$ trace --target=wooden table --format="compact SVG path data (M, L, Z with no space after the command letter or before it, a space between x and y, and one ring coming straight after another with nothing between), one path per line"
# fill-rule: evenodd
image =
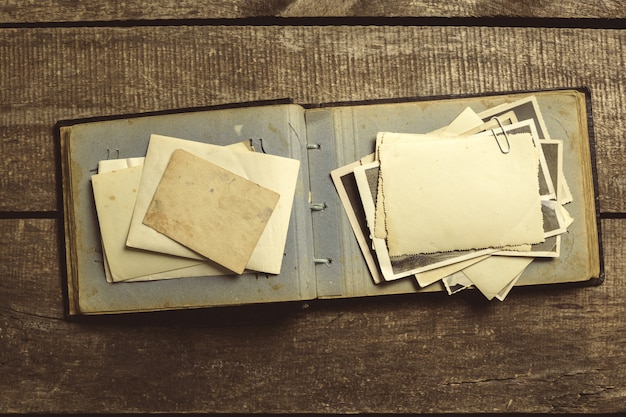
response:
M444 2L413 1L383 2L316 0L196 2L191 0L155 2L130 1L24 2L9 0L0 6L0 340L0 413L181 412L609 412L626 410L626 101L626 9L620 0L510 3L506 1ZM59 238L60 226L53 126L61 119L143 112L284 97L306 103L576 86L589 86L592 94L607 282L598 287L542 287L515 289L504 303L484 301L476 291L453 297L437 294L128 315L73 321L64 318Z

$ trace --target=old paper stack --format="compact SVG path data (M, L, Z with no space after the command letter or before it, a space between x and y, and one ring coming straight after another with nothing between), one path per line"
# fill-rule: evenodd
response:
M107 160L99 162L98 173L91 177L101 235L107 282L127 282L157 280L173 278L233 275L253 271L271 274L280 273L297 178L300 164L298 160L253 151L243 143L221 146L152 134L145 158Z
M559 257L561 236L573 221L563 205L573 201L563 173L563 141L551 139L534 96L477 113L468 107L450 124L428 134L378 132L374 153L346 166L334 170L331 174L375 283L414 278L422 288L441 282L450 294L475 286L488 298L504 299L528 265L538 258L548 259ZM362 207L353 207L340 178L347 172L354 172ZM359 225L358 212L365 216L367 235Z

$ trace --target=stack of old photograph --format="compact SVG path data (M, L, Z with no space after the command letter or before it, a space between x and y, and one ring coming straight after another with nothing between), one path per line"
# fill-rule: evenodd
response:
M108 282L152 281L174 278L239 274L250 270L273 274L280 272L300 161L292 159L256 152L247 141L222 146L153 134L145 157L100 160L97 173L91 177L101 236L106 277Z
M439 285L452 295L468 288L476 288L488 299L504 300L529 265L540 258L543 262L560 257L561 238L574 221L566 209L573 198L563 172L563 141L551 138L535 96L476 112L469 106L447 125L429 133L399 132L378 132L374 152L333 171L331 175L373 279L378 284L401 279L415 280L423 288ZM350 199L345 180L347 172L352 173L359 197Z

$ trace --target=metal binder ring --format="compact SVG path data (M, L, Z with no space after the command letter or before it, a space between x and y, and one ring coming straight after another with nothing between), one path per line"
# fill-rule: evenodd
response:
M506 141L507 146L507 150L504 149L499 139L497 134L494 129L491 129L491 131L502 153L507 154L511 151L511 146L508 135L501 122L499 118L494 116L491 120L495 119L501 129Z
M327 208L327 204L324 202L320 203L314 203L310 204L310 209L313 211L322 211L326 209Z
M107 155L106 159L108 160L111 159L111 149L107 148ZM120 151L119 149L115 149L116 154L116 158L113 159L120 159Z

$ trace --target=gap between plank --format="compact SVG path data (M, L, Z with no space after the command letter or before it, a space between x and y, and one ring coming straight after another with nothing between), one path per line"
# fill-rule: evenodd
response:
M69 28L94 27L131 27L154 26L301 26L453 26L519 27L544 28L622 29L626 28L624 19L612 18L558 18L503 16L473 17L388 17L381 16L345 17L284 17L268 16L267 17L215 18L164 19L93 21L32 22L14 22L0 23L0 28L54 28L65 27Z

